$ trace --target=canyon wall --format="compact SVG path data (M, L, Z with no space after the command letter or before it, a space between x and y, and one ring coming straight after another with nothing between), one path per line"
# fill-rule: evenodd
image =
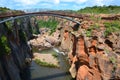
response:
M13 24L12 22L12 24L11 27L9 23L4 23L0 24L0 80L26 80L25 78L26 76L25 77L25 72L26 70L24 69L28 68L28 67L31 62L32 55L30 46L27 42L27 40L29 40L32 36L32 32L30 30L30 22L28 18L27 21L24 22L24 20L19 20L20 22L19 21L20 25L16 19Z

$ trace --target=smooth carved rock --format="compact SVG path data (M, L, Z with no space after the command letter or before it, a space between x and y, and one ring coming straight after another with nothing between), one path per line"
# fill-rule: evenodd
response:
M72 35L65 29L63 32L63 34L61 34L62 39L61 40L61 45L60 46L62 51L67 52L68 53L72 48L72 46L73 42L71 41Z
M105 57L107 56L102 55L98 55L97 57L98 61L98 66L100 71L102 75L101 76L103 80L108 80L112 78L113 77L112 74L113 69L113 65L110 63L109 58Z
M105 45L103 44L99 44L97 47L98 49L103 50L105 49Z
M72 63L70 68L69 71L71 74L73 78L75 78L77 74L76 65L75 66L76 61L78 61L76 56L74 56L72 60Z
M78 39L76 46L76 52L77 54L81 54L82 56L82 54L86 54L85 51L85 45L84 41L83 36L80 36Z
M75 64L72 64L69 70L70 73L73 79L74 78L76 77L76 73L77 73Z
M100 37L98 37L98 41L101 45L102 44L104 43L104 39Z
M46 42L50 43L50 44L54 45L59 43L59 39L58 41L55 37L49 36L45 38Z
M44 47L51 48L52 46L50 43L46 42L45 44L44 42Z
M89 74L89 68L85 65L83 65L79 67L77 74L77 80L93 80L93 78L91 74Z
M60 41L61 40L59 40L55 37L51 35L50 37L49 34L45 33L47 34L39 35L38 35L36 39L33 39L29 41L31 45L40 49L40 50L46 48L44 49L48 48L51 48L55 46L59 45Z

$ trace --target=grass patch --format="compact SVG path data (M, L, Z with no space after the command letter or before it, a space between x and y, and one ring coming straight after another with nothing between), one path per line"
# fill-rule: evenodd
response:
M120 22L118 21L114 21L112 22L108 22L104 23L106 29L104 33L105 37L106 37L112 33L113 32L119 32L120 30Z
M88 29L86 32L86 36L89 37L91 37L92 33L92 30Z
M50 34L53 34L51 33L55 32L56 28L59 23L58 21L52 18L46 21L44 20L39 20L37 21L38 23L39 28L41 28L45 27L50 29L51 30Z
M35 59L35 62L41 66L54 68L58 68L59 66L49 63L42 61L38 59Z
M109 59L111 63L115 64L116 62L116 61L115 57L110 57Z
M55 58L59 57L58 56L58 54L56 53L52 53L52 56Z
M95 17L93 14L92 16L91 14L90 19L96 22L97 24L100 20L101 22L101 17Z
M86 31L86 35L87 37L91 37L92 35L92 30L98 30L100 28L98 24L96 22L95 24L89 27Z

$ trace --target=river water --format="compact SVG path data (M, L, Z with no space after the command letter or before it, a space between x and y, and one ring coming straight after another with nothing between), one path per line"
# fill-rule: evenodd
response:
M62 54L58 54L58 59L60 63L60 68L54 68L44 67L40 66L33 61L32 61L29 71L30 71L29 76L26 80L73 80L69 72L70 65L69 65L67 60L66 59ZM43 54L49 53L53 53L54 51L54 53L56 52L52 49L48 49L46 50L40 51L40 53L45 53Z

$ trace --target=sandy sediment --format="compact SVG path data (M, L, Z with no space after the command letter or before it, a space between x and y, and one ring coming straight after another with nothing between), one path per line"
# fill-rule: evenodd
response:
M60 66L59 65L58 63L59 63L57 59L53 56L51 55L53 54L46 54L34 53L34 59L32 60L39 59L41 61L45 62L56 65L56 66Z

